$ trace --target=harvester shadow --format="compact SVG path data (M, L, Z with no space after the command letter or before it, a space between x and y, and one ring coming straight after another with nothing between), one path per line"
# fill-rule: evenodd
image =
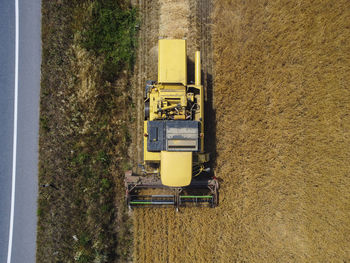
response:
M211 169L209 177L216 176L215 170L216 166L217 149L216 148L216 112L214 108L214 87L213 76L202 68L201 73L202 84L204 88L204 96L205 100L204 107L204 135L205 133L204 145L205 151L210 153L210 161L208 165ZM195 63L191 59L187 58L187 74L189 83L194 83L195 73ZM218 190L217 195L217 206L220 202L220 195ZM220 178L216 178L220 186L224 181Z
M205 96L205 111L204 115L205 135L205 151L210 153L210 161L209 165L215 172L217 151L216 146L216 113L213 106L213 98L214 100L213 92L213 76L207 72L206 73L202 68L201 73L202 85L204 86ZM187 66L188 83L194 83L195 73L195 62L188 58L187 61L188 68Z

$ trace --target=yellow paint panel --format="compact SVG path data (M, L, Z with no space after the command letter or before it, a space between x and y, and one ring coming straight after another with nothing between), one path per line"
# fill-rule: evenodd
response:
M182 83L183 85L187 85L187 63L186 44L186 40L175 40L163 39L159 40L158 63L158 83Z
M192 152L173 152L161 151L161 178L162 184L167 186L174 187L180 187L189 185L191 183L192 175Z

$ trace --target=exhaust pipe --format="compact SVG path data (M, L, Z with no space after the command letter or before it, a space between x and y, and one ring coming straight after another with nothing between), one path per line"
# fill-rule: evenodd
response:
M196 51L195 54L195 85L197 86L201 85L201 64L200 55L200 51Z
M202 85L201 84L201 62L200 51L196 51L195 54L195 85L200 91L200 110L201 130L201 148L200 152L204 153L204 90Z

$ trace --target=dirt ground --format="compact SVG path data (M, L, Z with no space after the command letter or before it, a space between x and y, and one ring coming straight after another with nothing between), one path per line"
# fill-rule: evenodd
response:
M177 214L173 208L134 210L134 262L350 262L350 163L350 4L346 1L293 2L283 1L187 1L183 1L194 13L179 12L187 17L188 31L182 30L183 35L188 39L190 60L195 48L200 48L203 56L203 83L207 92L206 119L207 138L206 147L212 154L212 164L220 181L220 205L214 209L183 209ZM141 1L143 13L141 29L141 49L139 53L137 71L139 80L137 90L142 95L145 79L156 79L156 45L160 30L166 28L161 22L162 1ZM137 130L138 142L142 139L142 131ZM138 161L142 159L142 152L138 152ZM142 108L141 98L138 107Z

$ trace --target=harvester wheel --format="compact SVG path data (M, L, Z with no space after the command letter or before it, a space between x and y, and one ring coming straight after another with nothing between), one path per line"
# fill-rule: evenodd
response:
M148 100L146 103L145 101L144 110L144 119L147 120L148 120L150 113L150 104Z

